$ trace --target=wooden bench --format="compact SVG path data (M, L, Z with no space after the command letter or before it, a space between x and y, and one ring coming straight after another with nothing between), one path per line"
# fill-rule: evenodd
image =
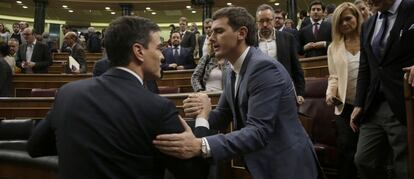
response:
M0 118L12 119L19 118L44 118L52 105L54 101L54 97L2 97L0 100ZM159 95L169 99L174 102L181 115L184 116L183 109L183 105L182 101L187 98L190 93L179 93L175 94L165 94ZM221 94L220 92L211 92L207 93L211 99L211 103L215 106L218 102L219 98Z
M318 56L320 57L301 58L299 60L301 65L304 72L304 76L307 77L324 77L329 76L328 66L327 61L327 56Z
M86 60L91 61L97 61L102 58L103 54L101 53L85 53L86 59ZM68 60L69 53L53 53L52 56L53 61L57 61L66 60L64 61Z

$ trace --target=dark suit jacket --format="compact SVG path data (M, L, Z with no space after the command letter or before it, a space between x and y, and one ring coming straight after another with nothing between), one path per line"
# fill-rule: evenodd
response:
M181 44L181 48L182 47L190 48L192 53L194 50L196 41L195 34L190 31L186 31L184 35L183 34L181 41L182 39L180 46Z
M0 97L11 97L12 95L12 71L10 67L6 61L5 62L4 58L0 57Z
M32 56L31 61L36 63L36 64L33 68L33 72L36 73L48 73L48 67L53 64L52 63L51 55L47 45L37 41L34 47ZM26 56L27 44L22 44L24 45L20 45L19 49L16 55L16 66L21 67L22 62L26 61ZM22 68L22 72L26 72L24 68Z
M95 53L100 53L102 51L101 48L101 41L96 33L90 33L87 41L87 48L88 52Z
M52 109L47 116L34 130L28 142L28 152L33 157L56 154L56 148L59 159L59 178L122 178L163 179L166 167L179 178L204 178L206 170L198 165L205 164L188 160L179 160L163 155L153 146L152 141L158 134L183 132L183 129L178 119L178 112L174 104L167 99L147 91L131 73L118 69L111 69L102 76L70 83L60 88Z
M300 64L299 61L296 48L296 40L292 34L286 33L282 31L276 31L276 38L277 54L277 58L280 63L284 66L289 73L295 85L296 91L299 96L303 96L305 92L305 84L304 73Z
M311 24L310 17L308 16L304 18L302 22L299 30L300 30L307 26Z
M211 128L218 129L225 129L233 118L234 124L239 128L243 126L240 130L234 131L228 134L220 134L207 137L208 143L211 149L213 160L218 160L227 159L241 154L253 178L314 178L318 175L316 157L313 146L304 129L298 119L295 95L291 79L288 73L282 65L276 60L263 53L258 49L251 47L241 68L238 80L238 91L235 96L232 91L231 76L231 70L230 68L223 73L225 83L223 92L220 98L218 106L210 112L208 120Z
M305 57L311 57L327 55L327 49L330 44L332 40L331 33L331 24L327 22L323 21L321 22L319 29L319 34L317 40L313 34L313 25L309 25L303 28L299 31L299 41L300 49L299 54L304 54ZM317 42L320 41L326 41L326 48L307 50L306 52L304 49L304 45L305 45L310 42Z
M107 57L104 57L96 62L93 69L93 77L97 77L102 75L104 73L109 69L111 68L110 63L110 62ZM158 86L156 82L156 80L144 80L145 86L147 89L156 94L159 94L159 91Z
M203 35L201 35L198 40L199 46L199 56L200 58L204 55L206 54L203 54L203 50L204 42L206 38L207 35L205 34Z
M86 73L87 71L87 67L85 51L82 46L77 43L76 44L72 49L70 54L80 65L80 72L82 73Z
M399 8L397 18L394 25L391 30L390 35L387 41L383 58L379 59L375 57L372 50L371 41L376 21L377 15L371 16L363 26L361 34L361 50L359 71L355 104L357 106L364 107L364 116L369 116L372 112L372 107L376 104L375 100L378 95L380 87L381 86L382 91L393 112L402 123L406 124L406 116L403 92L403 78L404 74L402 68L414 65L414 10L413 12L414 4L413 0L403 0Z
M164 61L161 66L163 70L170 70L172 69L168 67L169 64L176 63L179 67L180 65L184 66L185 69L191 69L195 68L195 66L193 54L190 48L186 48L182 46L181 46L179 55L178 59L175 59L173 54L173 48L170 47L163 50L162 52L164 57Z

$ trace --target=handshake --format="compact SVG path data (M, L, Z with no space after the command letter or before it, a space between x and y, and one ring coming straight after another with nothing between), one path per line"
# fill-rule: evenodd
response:
M208 115L211 110L211 100L208 96L207 94L201 93L196 93L194 94L190 94L187 99L184 100L183 103L184 112L186 116L187 117L198 118L202 118L207 119Z

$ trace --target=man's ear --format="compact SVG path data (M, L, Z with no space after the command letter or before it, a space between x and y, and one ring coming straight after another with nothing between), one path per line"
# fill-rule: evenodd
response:
M248 31L247 27L243 26L241 27L240 27L238 31L239 31L238 37L237 38L238 40L242 40L246 39L248 32Z
M133 56L141 62L144 62L143 51L144 47L140 44L137 43L133 44L132 48L133 54Z

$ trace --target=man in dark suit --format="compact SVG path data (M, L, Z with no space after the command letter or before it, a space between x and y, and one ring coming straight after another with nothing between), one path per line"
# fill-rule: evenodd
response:
M22 73L48 73L48 68L52 63L50 52L47 45L36 41L34 29L30 28L26 28L22 33L26 43L20 46L18 52L16 56L16 66L22 69Z
M315 0L310 3L310 20L312 25L308 25L299 31L299 45L300 49L299 54L303 55L306 57L311 57L327 55L327 48L332 40L331 33L331 24L327 22L323 21L324 6L322 2L318 0Z
M173 32L171 35L172 47L165 48L163 51L164 60L161 66L163 70L175 70L192 69L196 66L195 65L193 54L190 48L182 47L184 46L180 45L181 41L181 37L179 33L180 32Z
M108 56L114 67L99 77L73 82L65 85L59 89L52 109L47 116L34 130L28 142L28 152L33 157L58 154L59 160L59 178L125 178L162 179L164 175L164 169L168 168L178 178L205 178L205 166L198 166L205 163L194 162L190 160L180 160L165 156L155 149L151 142L157 134L182 132L185 121L178 117L178 111L171 101L150 92L143 87L143 80L155 79L160 77L160 62L162 57L159 27L153 22L145 18L129 16L124 16L118 18L111 23L106 32L106 48ZM197 128L200 133L205 132L206 128Z
M276 28L276 30L286 32L292 34L296 39L298 36L298 32L296 28L297 27L290 28L286 28L285 25L285 18L286 14L283 10L279 9L275 9L274 12L274 28Z
M361 33L361 47L360 62L357 85L357 90L355 102L355 107L351 117L350 125L356 132L359 128L359 136L355 158L355 162L359 173L362 179L369 178L386 178L388 160L389 156L393 156L393 174L389 178L408 179L408 156L406 116L403 91L403 81L404 73L403 68L413 66L414 64L414 46L412 45L414 40L414 2L411 0L379 0L371 2L371 9L378 12L369 18L363 25Z
M75 73L86 73L87 71L87 65L85 57L86 57L85 52L83 48L80 44L77 43L78 39L78 38L75 32L69 32L64 36L64 40L65 42L68 46L70 50L70 56L71 56L79 63L80 67L79 69L74 69L71 67L69 67L70 72Z
M111 68L110 62L107 57L104 57L96 62L93 69L93 77L97 77L102 75L103 74L108 70ZM144 86L150 91L156 94L159 94L159 91L158 86L156 82L156 80L144 80Z
M87 48L88 52L93 53L100 53L102 51L101 46L101 41L98 35L93 27L89 27L88 30Z
M9 65L4 58L5 57L9 54L9 50L10 50L7 44L7 43L2 41L1 43L0 41L0 97L8 97L12 96L12 70Z
M277 20L272 18L277 17L272 7L266 4L258 6L256 13L256 21L258 25L258 35L259 39L258 46L263 52L276 59L284 66L289 73L291 77L294 82L297 95L297 100L299 104L303 104L304 100L303 96L305 91L305 82L304 75L303 71L299 62L296 47L296 41L292 34L286 32L274 30L274 24Z
M188 30L188 22L186 17L181 17L179 20L179 27L180 31L179 31L181 39L181 43L179 44L183 47L192 49L191 50L191 52L193 52L196 44L196 41L195 34Z
M220 58L226 58L232 65L224 73L224 90L218 105L213 111L207 95L201 93L192 95L184 101L184 110L191 115L197 115L197 120L204 121L199 123L200 126L210 126L216 129L225 129L232 120L236 131L226 134L219 134L202 138L196 138L191 135L191 130L180 134L159 135L154 143L161 151L174 156L185 158L201 155L216 161L227 159L237 156L242 156L248 170L253 178L315 179L318 175L317 159L311 142L298 119L294 89L289 74L280 63L254 47L257 35L254 18L243 7L226 7L215 12L213 16L212 34L210 40L214 47L215 55Z
M199 39L199 56L200 58L204 55L208 54L210 47L208 47L209 42L208 38L209 38L212 32L211 28L213 20L210 18L206 18L204 21L204 33Z
M68 25L62 25L62 28L61 28L63 35L65 35L69 32L72 32L72 30L70 26ZM69 52L70 54L70 46L68 46L64 40L60 49L61 52Z

